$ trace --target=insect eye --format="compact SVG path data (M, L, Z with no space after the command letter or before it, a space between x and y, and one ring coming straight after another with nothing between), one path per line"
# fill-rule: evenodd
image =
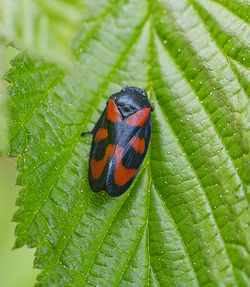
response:
M134 110L133 111L137 109L135 107L130 105L120 104L119 107L123 110L127 112Z
M128 107L123 107L123 111L126 112L130 112L131 109Z
M136 110L133 106L127 105L122 105L124 104L120 105L119 104L119 109L123 116L126 117L134 113Z

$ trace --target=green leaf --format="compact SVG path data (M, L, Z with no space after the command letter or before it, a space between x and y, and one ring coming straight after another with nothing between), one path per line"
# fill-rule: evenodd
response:
M68 65L72 59L72 53L70 47L70 41L72 40L72 36L78 28L84 14L86 14L84 2L80 0L63 1L55 0L39 0L35 1L31 0L1 0L0 5L0 37L12 42L13 41L18 47L31 50L34 53L47 56L51 59L61 62Z
M139 1L134 0L120 1L105 0L98 6L87 0L91 17L84 22L73 43L76 64L74 71L65 71L44 60L21 54L12 61L12 68L6 76L10 83L11 143L11 156L19 155L17 183L23 187L17 202L20 208L15 215L17 240L15 247L23 246L36 247L35 267L43 269L38 278L38 286L226 286L250 286L250 218L249 214L250 192L249 75L250 58L249 42L248 6L241 1L177 0ZM120 198L111 198L105 192L93 193L88 185L88 159L91 142L90 136L81 137L81 132L91 130L101 113L109 96L127 85L141 87L147 91L155 107L151 145L143 166L132 187Z

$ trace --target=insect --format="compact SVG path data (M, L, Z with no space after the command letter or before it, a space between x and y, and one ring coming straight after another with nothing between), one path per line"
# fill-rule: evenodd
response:
M110 96L107 102L105 109L91 132L83 132L82 136L89 133L93 134L92 144L90 153L89 164L89 181L91 189L95 192L105 190L111 197L117 197L123 194L130 186L134 180L142 164L146 154L150 140L152 127L151 113L154 109L144 90L134 87L125 87L119 92Z

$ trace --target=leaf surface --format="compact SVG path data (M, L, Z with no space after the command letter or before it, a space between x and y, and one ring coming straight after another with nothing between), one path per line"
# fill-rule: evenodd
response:
M25 244L37 248L35 266L43 270L38 278L38 286L205 286L248 286L250 282L250 248L249 205L250 199L249 72L249 25L244 2L232 1L165 0L151 1L110 1L102 1L96 11L89 0L87 5L91 15L83 24L73 43L76 65L74 72L65 71L41 59L33 58L26 54L21 54L12 61L13 68L6 74L10 85L11 139L11 156L19 155L18 168L18 184L23 186L17 203L20 207L14 218L18 222L16 248ZM151 145L143 166L132 187L120 198L111 198L105 192L93 193L88 186L88 161L91 139L87 136L81 138L81 132L91 130L103 110L108 97L127 85L140 87L146 90L155 107Z

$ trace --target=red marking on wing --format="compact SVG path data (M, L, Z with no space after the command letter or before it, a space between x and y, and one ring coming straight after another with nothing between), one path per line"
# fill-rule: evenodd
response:
M94 140L94 142L98 142L102 140L103 140L108 137L108 130L103 128L101 129L99 129L96 134Z
M117 164L114 175L115 184L121 186L125 184L136 174L137 170L138 169L128 169L124 167L121 161L120 160Z
M145 142L144 138L135 137L135 136L130 140L129 144L135 149L135 151L141 154L143 154L145 150Z
M116 105L112 99L109 99L108 103L107 112L107 119L113 122L118 122L122 121L122 117L119 110Z
M113 145L109 144L106 148L104 158L102 160L96 161L95 159L91 159L90 162L91 169L92 175L94 179L98 179L101 175L102 174L106 164L109 156L113 154L114 150L114 149Z
M117 163L114 174L114 180L117 185L121 186L125 184L136 174L137 170L138 169L128 169L122 165L122 160L124 152L124 148L119 146L116 146L115 148L114 155L112 156L116 157L117 161Z
M151 110L151 108L145 108L133 114L127 118L126 122L127 124L132 126L141 127L145 122L146 121Z

